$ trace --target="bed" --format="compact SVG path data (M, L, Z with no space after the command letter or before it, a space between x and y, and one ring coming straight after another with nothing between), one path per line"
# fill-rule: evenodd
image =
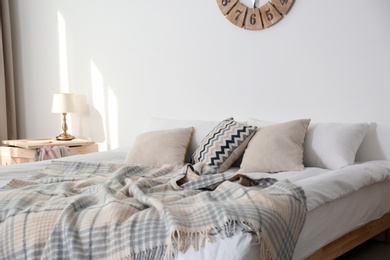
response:
M160 180L166 177L165 173L169 170L170 184L173 177L179 191L189 183L198 185L196 195L211 194L219 189L220 183L229 183L228 191L241 186L248 187L243 194L248 194L260 186L262 190L270 190L299 202L288 206L293 215L288 213L284 223L292 223L294 230L289 227L269 222L272 228L263 226L259 235L250 219L231 222L223 232L218 227L204 234L197 234L180 244L177 239L185 234L176 231L173 241L160 252L154 250L152 254L136 254L123 246L114 252L126 252L128 258L141 259L159 258L192 259L281 259L333 259L368 239L390 228L390 166L390 162L381 160L355 163L355 156L368 130L369 124L365 123L346 124L342 123L312 123L308 118L281 123L264 122L256 119L239 122L229 118L220 122L185 120L170 120L153 118L131 146L117 149L112 151L66 157L54 160L0 167L0 204L0 254L10 259L50 257L54 255L60 258L71 258L63 252L80 251L76 242L72 243L58 239L59 230L65 233L67 237L82 236L70 227L81 219L74 203L57 214L65 221L49 220L65 229L56 229L44 222L34 228L36 233L45 228L44 241L50 233L50 241L44 244L31 243L40 250L35 250L25 244L34 240L27 224L42 219L26 220L35 209L46 209L54 205L39 201L35 204L26 202L30 189L38 183L47 185L35 192L45 197L50 190L49 202L58 186L66 185L66 192L58 193L63 197L75 195L69 190L69 183L99 194L97 187L103 188L99 179L103 176L102 169L110 168L111 174L126 164L131 174L137 175L133 167L146 167ZM106 251L113 246L99 244L104 238L92 237L88 240L90 249ZM176 200L156 188L159 197L147 198L154 207L159 208L159 201ZM239 132L242 138L235 142L234 149L223 153L218 145L229 143ZM18 204L20 209L12 213L9 207L12 196L18 196L22 189L24 193ZM258 238L266 235L274 240L282 239L282 243L273 249L263 245L269 243ZM84 256L95 258L123 258L123 254L94 254L87 251ZM192 180L198 180L199 175L210 180L222 175L223 181L213 181L211 185L200 185ZM82 178L68 177L62 178L65 171L84 174ZM47 245L55 240L54 249L49 250ZM90 219L85 217L85 221L100 222L97 218ZM60 243L66 244L61 250L57 249ZM213 208L214 211L222 212L222 208ZM114 230L117 222L109 226ZM142 219L153 218L146 214ZM73 211L65 216L70 207ZM232 209L237 204L228 204ZM148 240L154 236L149 233ZM138 252L147 252L137 248ZM73 215L80 218L75 220ZM267 222L265 217L263 225Z

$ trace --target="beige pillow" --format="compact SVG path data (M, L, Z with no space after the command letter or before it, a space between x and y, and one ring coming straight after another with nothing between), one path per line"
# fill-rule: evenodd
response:
M272 172L304 170L303 159L303 146L307 128L310 122L310 119L302 119L258 128L255 134L249 142L244 154L240 168L240 172Z
M193 131L193 127L186 128L178 128L147 132L137 136L132 148L127 155L125 163L130 164L140 164L155 167L160 167L165 164L180 166L184 165L187 150L191 141Z

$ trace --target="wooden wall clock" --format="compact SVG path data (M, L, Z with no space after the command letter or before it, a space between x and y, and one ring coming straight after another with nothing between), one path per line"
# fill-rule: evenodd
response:
M249 30L260 30L264 28L267 28L275 24L283 18L283 16L287 14L293 4L293 0L270 0L265 4L260 7L256 7L256 0L252 0L253 4L253 8L247 6L243 4L238 0L217 0L218 5L223 15L227 17L230 22L239 27Z

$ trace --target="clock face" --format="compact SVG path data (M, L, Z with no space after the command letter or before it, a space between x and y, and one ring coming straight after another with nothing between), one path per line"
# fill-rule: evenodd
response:
M238 0L217 0L218 5L223 15L225 15L230 22L239 27L249 30L260 30L264 28L267 28L275 24L283 18L288 12L293 4L293 0L271 0L264 4L259 7L257 6L258 0L252 0L253 7L249 7L245 4Z

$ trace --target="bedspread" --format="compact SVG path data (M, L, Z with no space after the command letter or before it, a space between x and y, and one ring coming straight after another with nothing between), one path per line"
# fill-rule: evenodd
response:
M255 180L235 173L225 173L217 174L205 165L187 165L178 170L168 165L158 169L135 165L58 161L54 161L44 170L31 173L28 178L21 180L13 179L4 187L0 189L0 255L5 259L167 259L174 258L178 251L185 251L188 246L199 247L208 239L211 243L222 231L227 238L239 230L255 234L259 240L262 259L291 259L300 232L306 218L306 201L303 189L288 182L267 178Z

